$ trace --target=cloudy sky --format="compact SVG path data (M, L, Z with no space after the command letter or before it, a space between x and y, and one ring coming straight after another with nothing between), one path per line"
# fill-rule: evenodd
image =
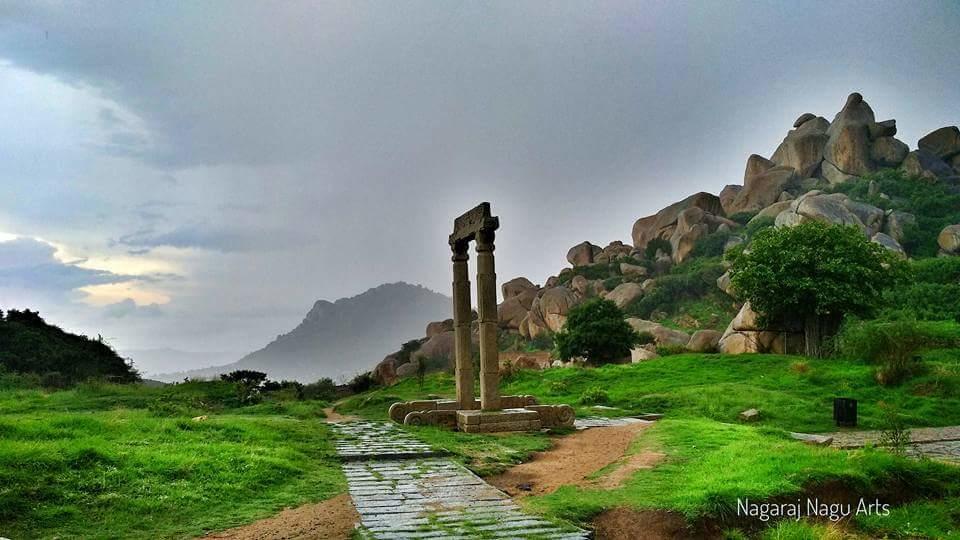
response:
M524 274L539 283L564 265L567 247L586 239L603 244L628 239L633 221L693 192L739 182L749 153L771 154L798 114L809 111L832 118L851 91L861 91L880 119L897 118L901 139L910 144L937 127L960 123L960 4L953 2L866 3L608 2L223 2L3 2L0 6L0 308L30 306L67 329L106 337L120 350L169 346L192 351L249 351L296 325L315 300L353 295L383 282L405 280L447 293L450 279L447 237L453 216L486 199L501 218L497 264L501 280Z

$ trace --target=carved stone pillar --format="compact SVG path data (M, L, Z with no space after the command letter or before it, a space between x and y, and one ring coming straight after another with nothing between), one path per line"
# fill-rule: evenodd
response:
M467 263L468 257L468 242L456 242L451 245L453 253L453 307L455 339L455 368L456 386L458 409L474 409L474 380L471 347L471 294Z
M497 336L498 326L498 317L496 299L496 279L494 261L494 231L490 229L481 229L476 236L477 264L477 280L480 356L480 379L481 409L486 410L496 410L500 408L499 389L499 352Z

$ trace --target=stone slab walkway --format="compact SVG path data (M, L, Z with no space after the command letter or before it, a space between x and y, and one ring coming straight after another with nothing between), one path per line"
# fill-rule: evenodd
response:
M909 455L930 457L931 458L960 463L960 425L934 428L914 428L910 430L911 444L907 451ZM863 447L868 444L876 444L881 438L881 431L846 431L824 434L833 437L832 446L846 449Z
M390 540L447 538L546 539L588 539L587 531L559 526L537 516L527 514L505 494L487 483L460 464L445 458L392 424L375 422L350 422L331 425L337 436L336 449L345 460L343 467L351 497L361 518L361 534L367 538Z
M575 429L580 430L596 427L611 427L622 426L637 423L651 423L651 421L630 417L606 418L608 417L585 417L575 419L574 424Z

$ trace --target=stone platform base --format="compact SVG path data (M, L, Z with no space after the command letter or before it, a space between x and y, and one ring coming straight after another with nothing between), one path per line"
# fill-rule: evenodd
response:
M573 408L567 405L538 405L532 396L503 396L500 400L503 409L494 411L481 411L479 401L475 401L475 408L468 410L457 410L457 401L447 400L426 400L395 403L390 407L389 416L395 422L410 425L438 425L458 429L463 432L476 433L515 431L535 431L546 428L573 427L575 416Z

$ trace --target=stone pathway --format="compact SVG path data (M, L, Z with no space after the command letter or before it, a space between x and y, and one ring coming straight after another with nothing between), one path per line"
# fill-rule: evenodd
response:
M345 460L343 467L351 497L361 517L362 537L376 539L491 538L502 539L586 539L588 535L586 531L556 525L540 517L526 514L504 493L490 485L461 465L444 457L393 424L376 422L351 422L331 425L338 437L336 444L337 451Z
M908 449L908 454L915 456L926 456L931 458L960 463L960 425L934 428L914 428L910 430L911 445ZM832 446L846 449L863 447L867 444L876 444L881 438L881 431L844 431L825 435L833 437Z
M611 427L622 426L637 423L651 423L651 421L638 418L630 417L607 418L605 417L586 417L575 419L574 424L575 429L580 430L596 427Z

